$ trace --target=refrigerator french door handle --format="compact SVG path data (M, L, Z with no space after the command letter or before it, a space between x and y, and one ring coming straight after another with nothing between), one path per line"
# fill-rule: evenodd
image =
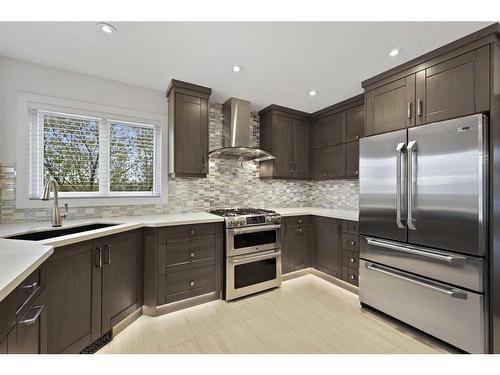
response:
M396 149L396 207L396 223L399 228L406 228L402 221L401 214L401 206L402 184L402 165L401 161L402 151L405 147L405 143L398 143Z
M407 222L408 228L412 230L416 230L416 224L413 218L413 212L412 214L413 206L413 173L414 175L413 166L413 154L417 152L417 145L416 141L409 141L407 148L408 151L407 156L408 175L407 182Z

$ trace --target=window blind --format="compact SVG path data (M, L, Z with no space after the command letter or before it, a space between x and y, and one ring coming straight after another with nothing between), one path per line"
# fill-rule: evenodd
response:
M59 183L61 195L76 196L148 195L159 195L159 153L160 127L155 125L118 121L107 118L82 116L74 114L33 109L30 137L30 198L39 198L45 180L51 176Z

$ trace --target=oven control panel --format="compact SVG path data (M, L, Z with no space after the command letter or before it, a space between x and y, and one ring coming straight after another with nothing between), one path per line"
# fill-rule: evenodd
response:
M265 224L266 222L266 217L263 215L259 215L261 216L252 216L246 217L246 224L249 225Z
M227 218L225 219L227 228L243 227L248 226L261 225L272 224L281 225L281 217L278 213L274 215L254 215L234 217Z

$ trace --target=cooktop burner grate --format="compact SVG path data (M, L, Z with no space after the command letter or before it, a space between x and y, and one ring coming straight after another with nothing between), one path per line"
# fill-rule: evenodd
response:
M231 217L249 215L259 215L274 214L277 212L270 210L254 208L235 208L233 209L220 209L210 210L209 213L224 217Z

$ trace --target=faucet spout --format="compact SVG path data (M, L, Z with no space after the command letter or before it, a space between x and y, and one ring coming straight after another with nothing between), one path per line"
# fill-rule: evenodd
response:
M52 209L52 227L60 227L62 224L62 218L60 210L58 204L58 194L59 186L57 182L53 177L49 177L45 182L42 194L40 198L42 200L50 200L50 191L52 187L54 199L54 205Z

